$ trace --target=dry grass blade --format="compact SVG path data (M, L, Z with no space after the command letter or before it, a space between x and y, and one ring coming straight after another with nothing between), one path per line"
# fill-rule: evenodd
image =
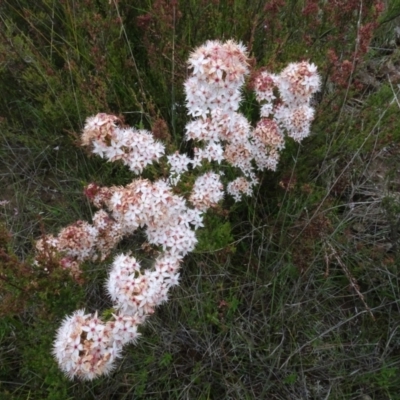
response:
M356 280L349 270L345 263L342 260L338 253L334 248L331 243L327 242L326 243L326 244L330 251L330 254L328 255L328 259L334 257L344 272L346 276L349 281L351 286L357 294L360 299L364 305L366 310L374 321L376 320L370 308L366 302L364 296L360 291L360 288Z

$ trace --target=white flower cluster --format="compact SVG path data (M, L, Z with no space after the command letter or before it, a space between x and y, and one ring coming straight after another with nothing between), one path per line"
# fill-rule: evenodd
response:
M168 290L179 283L179 269L183 256L193 250L197 241L194 230L202 225L202 213L210 206L214 206L223 197L222 186L218 179L218 175L209 173L203 178L203 185L207 185L209 193L193 202L194 208L189 208L183 198L172 193L170 186L163 179L153 183L144 179L137 179L125 187L101 188L93 184L86 188L86 194L96 206L107 208L97 212L94 216L92 225L86 222L79 221L63 229L57 237L47 236L37 241L37 250L42 254L47 251L61 253L63 257L60 263L63 268L75 268L75 274L79 269L79 265L82 261L95 258L98 251L107 254L124 235L132 234L139 227L145 228L148 242L162 248L163 252L156 260L153 268L142 271L138 262L135 258L121 254L114 259L106 286L115 310L112 319L104 323L95 315L84 315L84 311L78 311L73 316L66 318L58 332L54 347L54 354L64 372L70 377L92 379L99 375L110 372L124 345L133 341L138 337L137 328L156 307L168 300ZM195 186L200 190L202 180L200 176Z
M115 313L110 321L104 322L95 314L85 314L84 310L78 310L71 316L65 319L58 331L54 345L53 353L63 371L71 378L76 377L89 380L103 374L108 374L115 367L115 362L120 355L124 345L131 343L135 343L140 334L138 332L138 326L144 322L147 316L151 315L157 306L168 300L168 289L179 284L179 268L181 259L166 253L156 260L154 268L142 271L140 265L135 258L121 254L115 258L106 284L106 288L114 304Z
M217 41L208 41L202 46L196 49L190 56L188 62L190 68L192 68L192 76L186 81L185 86L189 115L206 117L210 109L220 109L228 112L237 110L241 99L240 89L244 81L245 75L249 73L248 66L248 60L246 48L241 44L230 40L224 43Z
M275 171L279 160L279 151L283 149L284 145L284 137L280 128L275 120L266 118L262 118L251 132L253 148L258 150L254 152L254 159L258 168L262 170L266 168Z
M72 268L79 277L79 264L86 260L97 260L101 255L101 261L106 258L123 236L130 235L139 227L146 228L145 232L149 243L162 247L163 251L181 257L193 250L197 242L194 230L202 226L202 212L215 205L223 196L222 185L219 181L219 192L216 188L218 183L212 183L213 179L209 179L202 199L192 201L194 208L189 208L184 198L173 194L171 188L166 181L160 180L153 183L144 179L137 179L124 187L101 188L94 184L89 185L85 192L89 199L98 207L104 207L108 210L98 210L93 217L93 225L83 221L78 221L62 229L57 237L48 235L38 240L36 246L38 253L49 258L57 253L63 256L60 263L63 268Z
M54 259L61 255L59 263L62 268L70 271L72 276L79 282L81 273L80 264L86 260L91 260L95 261L100 257L101 261L107 257L115 246L122 238L122 226L112 218L103 210L100 210L93 215L93 226L85 221L78 221L62 229L56 237L49 235L43 237L36 242L36 247L37 253L46 259Z
M195 230L202 225L201 210L187 207L185 199L172 193L171 187L164 180L159 180L153 183L143 179L137 179L125 187L113 187L109 190L113 193L109 199L105 198L104 202L114 218L122 227L123 234L130 234L140 227L147 226L146 233L149 243L162 247L164 251L175 255L182 256L193 250L197 241L192 226Z
M195 182L192 192L189 199L196 209L200 210L205 211L209 208L214 207L222 200L224 195L223 186L220 180L220 176L215 173L210 172L198 177Z
M119 315L114 315L114 320L105 323L97 317L97 312L94 314L85 314L85 310L78 310L73 315L66 318L63 322L57 333L53 349L53 353L61 368L70 379L77 377L86 380L91 380L102 374L107 374L114 368L116 359L120 356L122 348L122 343L136 342L135 341L139 335L137 331L137 323L134 317L130 317Z
M245 76L249 73L247 52L243 45L230 41L223 43L216 41L210 41L194 51L189 58L189 66L192 70L192 76L185 82L185 90L189 115L197 118L186 125L186 140L192 140L201 143L194 150L193 168L201 165L203 160L220 162L224 160L241 171L244 176L239 180L227 185L227 191L238 202L243 194L249 195L257 182L255 177L254 164L261 170L265 168L275 171L279 160L279 153L284 147L284 132L295 140L300 141L309 134L310 124L315 112L309 105L311 95L319 89L320 81L315 65L305 62L291 64L278 75L271 74L266 71L259 73L254 82L256 98L261 104L261 119L254 129L245 117L238 112Z
M237 201L241 200L242 194L248 195L246 196L251 196L253 188L253 186L258 182L254 180L250 181L249 181L243 177L238 177L227 185L227 191L233 196L236 201Z
M116 125L120 120L114 116L101 113L87 119L81 139L83 145L92 145L92 152L113 162L120 160L126 165L136 174L140 174L146 166L153 162L158 160L164 153L164 145L154 140L153 135L145 130L137 130L133 128L120 128Z
M309 135L310 127L311 122L314 116L314 110L310 105L311 96L318 91L320 86L320 79L317 73L317 67L313 64L304 61L299 63L290 63L279 75L271 74L266 71L262 71L255 80L254 85L257 100L262 103L261 112L261 118L270 118L273 114L273 119L278 124L279 128L285 131L288 136L299 142ZM279 102L276 101L278 91L279 93Z
M190 56L188 63L193 75L185 82L185 89L189 116L198 117L186 125L185 140L193 140L202 144L194 149L195 153L193 163L194 168L201 165L203 160L220 162L224 160L233 166L239 168L251 181L255 180L252 163L254 149L250 140L251 136L251 126L247 119L238 112L241 95L241 88L249 71L247 51L243 45L230 40L224 43L217 41L209 41L204 45L196 49ZM240 193L235 194L229 191L232 186L228 186L228 192L236 198L240 198Z
M203 225L203 213L223 200L224 190L220 174L209 171L197 177L190 194L185 198L174 193L172 186L176 186L183 174L188 173L190 163L193 168L202 166L204 162L220 164L226 162L240 171L240 176L227 184L227 191L238 202L243 194L250 195L257 182L255 168L275 170L279 159L279 153L284 147L284 133L298 141L307 136L314 111L309 105L310 96L319 88L319 78L315 66L306 62L291 64L278 76L264 71L258 74L254 82L256 97L261 106L261 119L254 128L245 117L238 112L241 99L241 89L249 72L247 51L243 45L231 40L227 42L210 41L190 54L189 63L192 73L185 84L188 112L195 119L186 125L185 138L196 142L193 159L177 152L166 157L170 170L170 178L153 182L139 177L126 186L100 187L92 183L85 188L86 197L100 210L94 214L92 225L81 220L63 229L56 237L48 234L36 243L38 253L45 258L59 259L60 266L71 271L73 277L79 277L81 263L86 260L105 259L123 237L143 227L149 245L155 245L158 255L152 268L142 269L138 260L130 255L120 254L114 258L105 287L113 304L112 318L102 321L96 313L87 315L83 309L66 318L58 331L53 352L62 370L71 378L92 379L111 371L125 344L135 342L139 335L138 328L159 305L167 301L169 289L179 284L179 269L184 256L195 248L196 242L195 230ZM86 120L81 143L91 148L93 153L112 161L120 160L136 174L140 174L146 166L159 159L164 153L164 146L155 141L151 133L121 126L121 121L113 115L99 114Z
M152 270L148 269L142 273L139 264L136 259L122 254L115 258L107 282L106 287L109 294L115 304L115 308L119 310L125 315L135 316L141 319L154 312L155 307L168 300L168 289L179 284L179 269L181 259L167 253L157 259Z

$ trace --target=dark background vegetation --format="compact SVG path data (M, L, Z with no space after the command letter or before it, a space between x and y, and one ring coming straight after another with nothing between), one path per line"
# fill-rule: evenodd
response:
M399 86L400 82L400 1L348 0L323 1L313 0L147 0L0 0L0 202L0 325L0 398L5 399L348 399L400 399L400 306L399 302L400 168ZM89 181L104 185L128 183L133 177L126 168L89 156L79 145L79 134L87 117L102 111L122 116L127 124L150 129L172 149L185 148L181 135L187 119L182 85L188 74L186 60L191 50L209 39L240 39L249 49L253 65L278 73L288 63L307 59L317 65L322 78L322 90L313 100L317 112L311 135L300 145L288 141L278 171L259 173L261 183L254 196L237 205L228 197L218 210L209 213L195 252L185 259L181 285L141 330L143 336L136 346L127 346L121 361L112 375L89 382L71 381L64 377L51 355L53 336L63 317L81 307L92 311L110 306L102 288L110 259L101 264L85 264L85 284L79 285L63 272L49 265L49 274L32 265L34 242L43 233L57 233L60 228L79 219L90 220L92 211L82 192ZM241 109L252 121L258 113L249 90ZM137 248L137 237L125 239L117 251Z

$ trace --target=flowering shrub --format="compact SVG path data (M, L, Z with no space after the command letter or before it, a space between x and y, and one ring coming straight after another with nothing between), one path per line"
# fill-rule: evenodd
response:
M277 75L264 71L259 73L254 81L255 96L260 105L260 119L254 128L239 110L242 87L250 71L246 47L231 40L226 42L209 41L191 54L188 63L192 73L185 84L188 113L194 119L186 125L185 139L195 142L193 158L178 152L166 156L170 171L168 180L160 179L153 182L139 177L124 187L100 187L92 183L86 187L85 194L98 210L94 215L92 224L80 220L62 230L56 237L49 235L37 240L37 261L59 255L61 268L70 270L74 277L79 275L81 263L86 260L104 260L112 251L120 240L140 228L144 228L148 243L159 252L152 268L144 270L137 259L127 254L120 254L114 257L106 284L107 291L113 303L112 317L106 321L101 320L97 312L90 314L81 309L65 319L58 331L53 352L62 370L71 378L91 379L111 371L125 344L136 342L139 335L137 329L154 311L157 306L167 301L169 288L179 284L179 270L184 256L194 249L197 241L195 231L203 225L202 216L208 209L216 206L224 198L224 190L237 201L244 195L251 195L252 189L257 183L256 170L268 169L275 170L279 159L279 153L284 147L286 135L299 142L309 134L314 111L309 104L312 94L318 90L320 82L315 65L304 62L291 64ZM116 116L99 114L87 119L81 138L83 146L87 146L96 154L112 162L120 160L137 176L150 164L164 157L165 148L147 131L123 127ZM174 193L174 188L178 185L183 174L196 176L191 192L186 198ZM229 183L218 170L221 163L230 165L239 176ZM201 175L196 172L196 168L205 166L205 161L218 172L209 171Z

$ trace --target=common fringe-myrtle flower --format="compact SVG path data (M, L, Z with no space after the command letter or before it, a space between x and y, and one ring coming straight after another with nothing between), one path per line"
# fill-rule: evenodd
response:
M38 259L59 259L61 268L69 269L74 277L79 276L81 262L107 258L122 238L142 227L147 239L147 246L153 245L157 255L152 267L143 269L137 259L131 255L119 254L112 261L105 287L113 306L112 317L103 322L96 313L86 315L84 310L79 310L64 320L56 335L53 353L61 369L71 378L92 379L111 372L125 345L136 342L139 336L138 327L162 304L168 300L169 290L178 284L183 257L194 249L197 242L195 231L203 225L203 214L223 200L225 191L238 202L244 195L251 196L254 187L258 182L256 171L266 169L275 170L287 136L299 142L309 134L314 112L309 99L319 89L320 81L315 65L304 61L290 64L279 75L262 71L255 77L253 87L260 106L261 120L253 127L239 110L243 85L250 71L247 50L241 43L230 40L224 43L217 40L207 42L190 53L188 64L191 74L185 82L186 104L189 116L193 118L185 126L185 140L194 142L194 157L176 152L166 156L170 177L153 181L137 178L125 186L101 187L92 182L85 189L85 195L98 210L93 216L93 223L78 221L62 229L57 236L47 235L37 241ZM89 147L93 153L111 162L120 161L136 174L141 174L145 167L164 158L165 146L156 140L151 132L123 127L116 116L101 113L87 119L81 137L82 145ZM191 174L196 177L190 192L186 196L175 194L174 189L184 174ZM212 168L226 168L228 164L238 175L230 183L223 173L212 172ZM199 167L209 169L199 175Z

